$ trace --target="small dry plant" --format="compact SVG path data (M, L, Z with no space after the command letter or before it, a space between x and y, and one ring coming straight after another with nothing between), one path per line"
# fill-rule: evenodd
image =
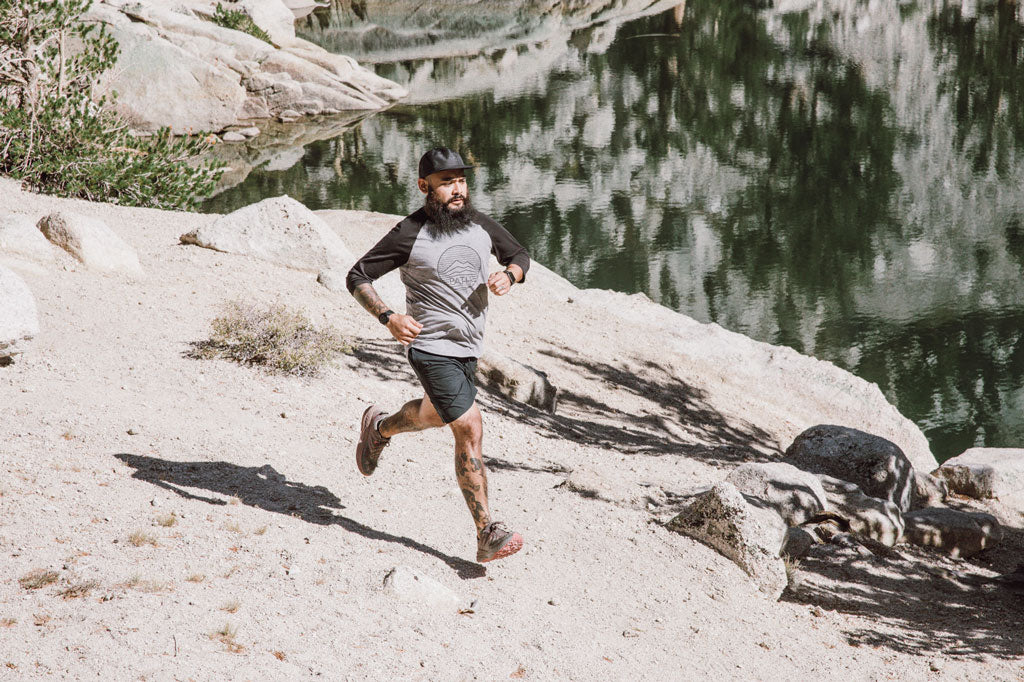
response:
M132 576L127 580L120 584L121 587L147 593L156 593L173 591L174 586L172 582L146 579L136 574Z
M139 547L146 544L157 546L157 540L155 536L142 529L137 529L130 534L128 538L129 543L136 547Z
M273 653L274 657L278 659L279 661L283 661L286 659L286 655L283 651L277 650L276 649Z
M339 354L352 352L352 347L332 328L318 329L301 313L280 304L262 307L235 301L225 305L223 313L212 321L212 336L208 339L194 344L188 355L199 359L226 358L244 364L262 366L273 372L306 376L316 375L323 367L331 363Z
M206 580L206 575L201 573L195 573L190 575L185 579L189 582L196 583L200 583Z
M22 588L29 590L39 589L57 581L60 575L55 571L43 569L35 569L22 577L18 581Z
M72 583L57 594L66 600L85 597L93 590L99 587L100 583L96 580L86 580L75 583Z
M11 617L6 617L1 619L0 620L0 627L11 627L17 623L17 618Z
M223 526L224 529L237 534L243 534L244 532L239 523L234 521L226 522Z
M220 609L229 613L236 613L240 608L241 604L238 599L232 599L221 605Z
M260 536L264 535L267 531L269 526L265 525L264 525L254 531L254 535Z
M178 516L173 512L167 514L158 516L155 520L156 524L162 527L174 527L178 522Z
M237 627L228 622L222 627L213 633L210 634L210 638L220 642L225 645L228 651L235 653L241 653L245 651L245 647L236 641Z

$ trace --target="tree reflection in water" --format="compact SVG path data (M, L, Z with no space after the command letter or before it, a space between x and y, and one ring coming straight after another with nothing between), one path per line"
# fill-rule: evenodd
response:
M835 362L878 384L890 399L925 430L940 460L975 444L1010 446L1024 443L1024 350L1018 330L1024 317L1023 163L1018 159L1024 128L1020 26L1009 3L982 5L974 18L963 18L960 7L926 3L875 16L861 7L876 28L859 29L864 17L825 13L777 14L737 0L693 0L669 12L458 58L416 59L378 65L378 73L409 83L412 104L371 117L336 138L307 145L301 162L284 171L258 173L206 204L210 211L226 211L285 191L313 208L354 208L404 214L422 200L413 183L417 157L439 142L460 148L479 166L470 180L475 202L507 225L541 261L579 285L641 292L686 314Z

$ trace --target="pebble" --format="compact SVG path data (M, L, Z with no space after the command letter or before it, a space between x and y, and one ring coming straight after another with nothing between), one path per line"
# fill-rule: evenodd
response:
M240 142L245 141L247 137L238 132L234 131L229 131L222 136L223 142Z
M930 670L934 672L940 672L942 669L942 664L940 660L934 659L930 661L929 666Z
M139 432L137 429L133 428L129 428L126 433L133 436L138 434Z

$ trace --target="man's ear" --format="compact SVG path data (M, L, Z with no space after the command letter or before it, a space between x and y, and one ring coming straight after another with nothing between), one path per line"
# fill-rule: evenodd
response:
M429 192L429 185L424 177L417 180L417 185L421 192L425 194Z

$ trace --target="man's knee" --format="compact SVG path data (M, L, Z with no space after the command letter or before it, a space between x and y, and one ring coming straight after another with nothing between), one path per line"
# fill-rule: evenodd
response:
M424 396L419 403L419 418L422 423L430 427L439 427L444 426L444 421L438 413L431 402L428 397Z
M468 410L455 420L449 423L450 426L457 439L479 440L482 436L482 422L481 415L477 407L474 403Z

